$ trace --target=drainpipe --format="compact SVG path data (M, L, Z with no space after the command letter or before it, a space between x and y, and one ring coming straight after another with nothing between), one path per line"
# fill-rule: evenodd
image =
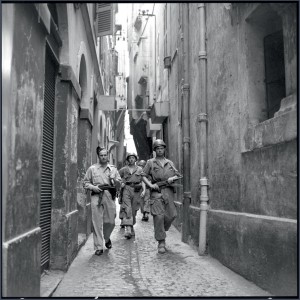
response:
M200 141L199 145L200 165L200 214L199 240L199 244L198 255L205 255L206 245L206 235L208 203L208 190L207 167L207 125L208 121L207 114L207 63L206 40L206 31L205 8L205 3L200 3L198 7L199 11L200 29L199 33L200 45L199 57L200 79L200 112L198 118Z
M183 10L182 15L182 22L183 30L182 35L183 49L183 81L181 89L182 90L183 112L183 177L183 190L184 194L183 203L183 215L182 238L183 242L187 243L190 232L189 227L189 209L191 201L190 182L190 144L189 103L189 95L190 87L188 83L189 81L189 19L189 3L183 3L182 6Z

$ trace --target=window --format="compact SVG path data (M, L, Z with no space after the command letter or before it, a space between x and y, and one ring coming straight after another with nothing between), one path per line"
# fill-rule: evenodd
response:
M285 78L284 57L282 23L281 17L272 9L270 4L258 4L256 8L246 19L246 49L248 77L248 87L250 118L253 124L259 123L274 117L274 115L280 108L280 101L286 96L285 89Z
M241 97L245 100L240 107L241 143L241 152L246 152L292 140L297 137L296 106L296 93L293 94L289 84L296 73L291 70L296 64L295 60L291 63L290 57L295 57L296 49L296 43L293 42L296 30L296 16L292 14L290 10L283 10L281 4L273 3L255 3L245 6L240 6L240 10L238 16L244 18L238 21L240 25L239 36L239 79L243 87L241 90Z
M113 34L113 22L114 24L113 15L113 4L111 3L97 3L96 6L96 33L96 37L109 35Z
M278 111L280 108L281 99L285 97L286 93L285 88L285 77L284 56L283 37L283 33L281 29L280 31L267 35L264 39L264 47L265 69L265 79L266 91L267 107L266 107L268 119L274 117L274 113Z

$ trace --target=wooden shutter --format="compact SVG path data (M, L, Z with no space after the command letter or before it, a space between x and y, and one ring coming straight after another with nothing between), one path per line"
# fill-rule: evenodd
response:
M113 4L111 3L97 3L96 6L96 36L99 37L107 35L112 35L113 33Z
M50 56L49 51L46 49L45 77L44 90L44 110L43 127L42 150L41 188L40 217L40 224L42 237L41 254L41 265L43 271L49 265L50 251L50 244L51 222L52 203L53 161L53 150L55 103L55 89L56 67Z

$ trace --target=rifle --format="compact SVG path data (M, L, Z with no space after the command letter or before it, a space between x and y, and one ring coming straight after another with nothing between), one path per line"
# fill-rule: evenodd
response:
M161 188L170 187L172 188L182 186L181 184L169 184L167 180L163 181L157 182L153 182L158 185L159 189L160 192ZM175 181L176 181L184 177L182 176L177 176L177 177L172 180ZM175 192L174 188L173 191Z

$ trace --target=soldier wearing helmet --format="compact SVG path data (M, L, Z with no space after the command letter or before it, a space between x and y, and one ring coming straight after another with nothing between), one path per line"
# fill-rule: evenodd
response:
M156 139L154 143L153 144L153 148L154 152L155 150L158 146L164 146L162 147L166 148L166 145L162 139Z
M150 201L150 190L148 186L143 182L142 181L142 186L143 190L141 194L141 211L143 215L142 220L147 222L149 218L148 216L150 212L149 199ZM146 161L145 160L141 160L136 164L139 166L143 169L145 167L146 163Z
M120 169L119 172L122 179L122 185L121 183L122 193L122 201L120 204L120 219L122 215L122 223L125 227L125 234L124 236L128 239L135 235L133 226L135 225L136 221L136 215L140 205L140 196L142 188L142 178L141 174L142 172L142 168L136 165L137 157L136 153L128 153L126 158L128 165Z
M83 187L87 190L91 190L91 206L93 230L93 236L95 255L99 255L103 254L104 243L107 249L113 248L110 237L115 225L116 209L116 205L112 196L108 190L101 190L97 185L114 185L118 189L121 183L121 179L118 171L115 166L108 164L108 152L105 148L97 146L96 151L99 159L99 163L94 164L88 168L88 169L83 180Z
M156 157L148 160L142 174L143 180L150 188L150 210L153 217L154 229L154 234L155 238L158 242L158 253L165 253L166 249L165 241L166 237L166 231L168 231L177 214L174 202L174 186L171 184L181 176L175 167L173 162L170 160L165 158L164 154L165 154L166 145L163 140L158 139L153 143L153 148L156 153ZM155 183L166 182L165 186L160 187Z

